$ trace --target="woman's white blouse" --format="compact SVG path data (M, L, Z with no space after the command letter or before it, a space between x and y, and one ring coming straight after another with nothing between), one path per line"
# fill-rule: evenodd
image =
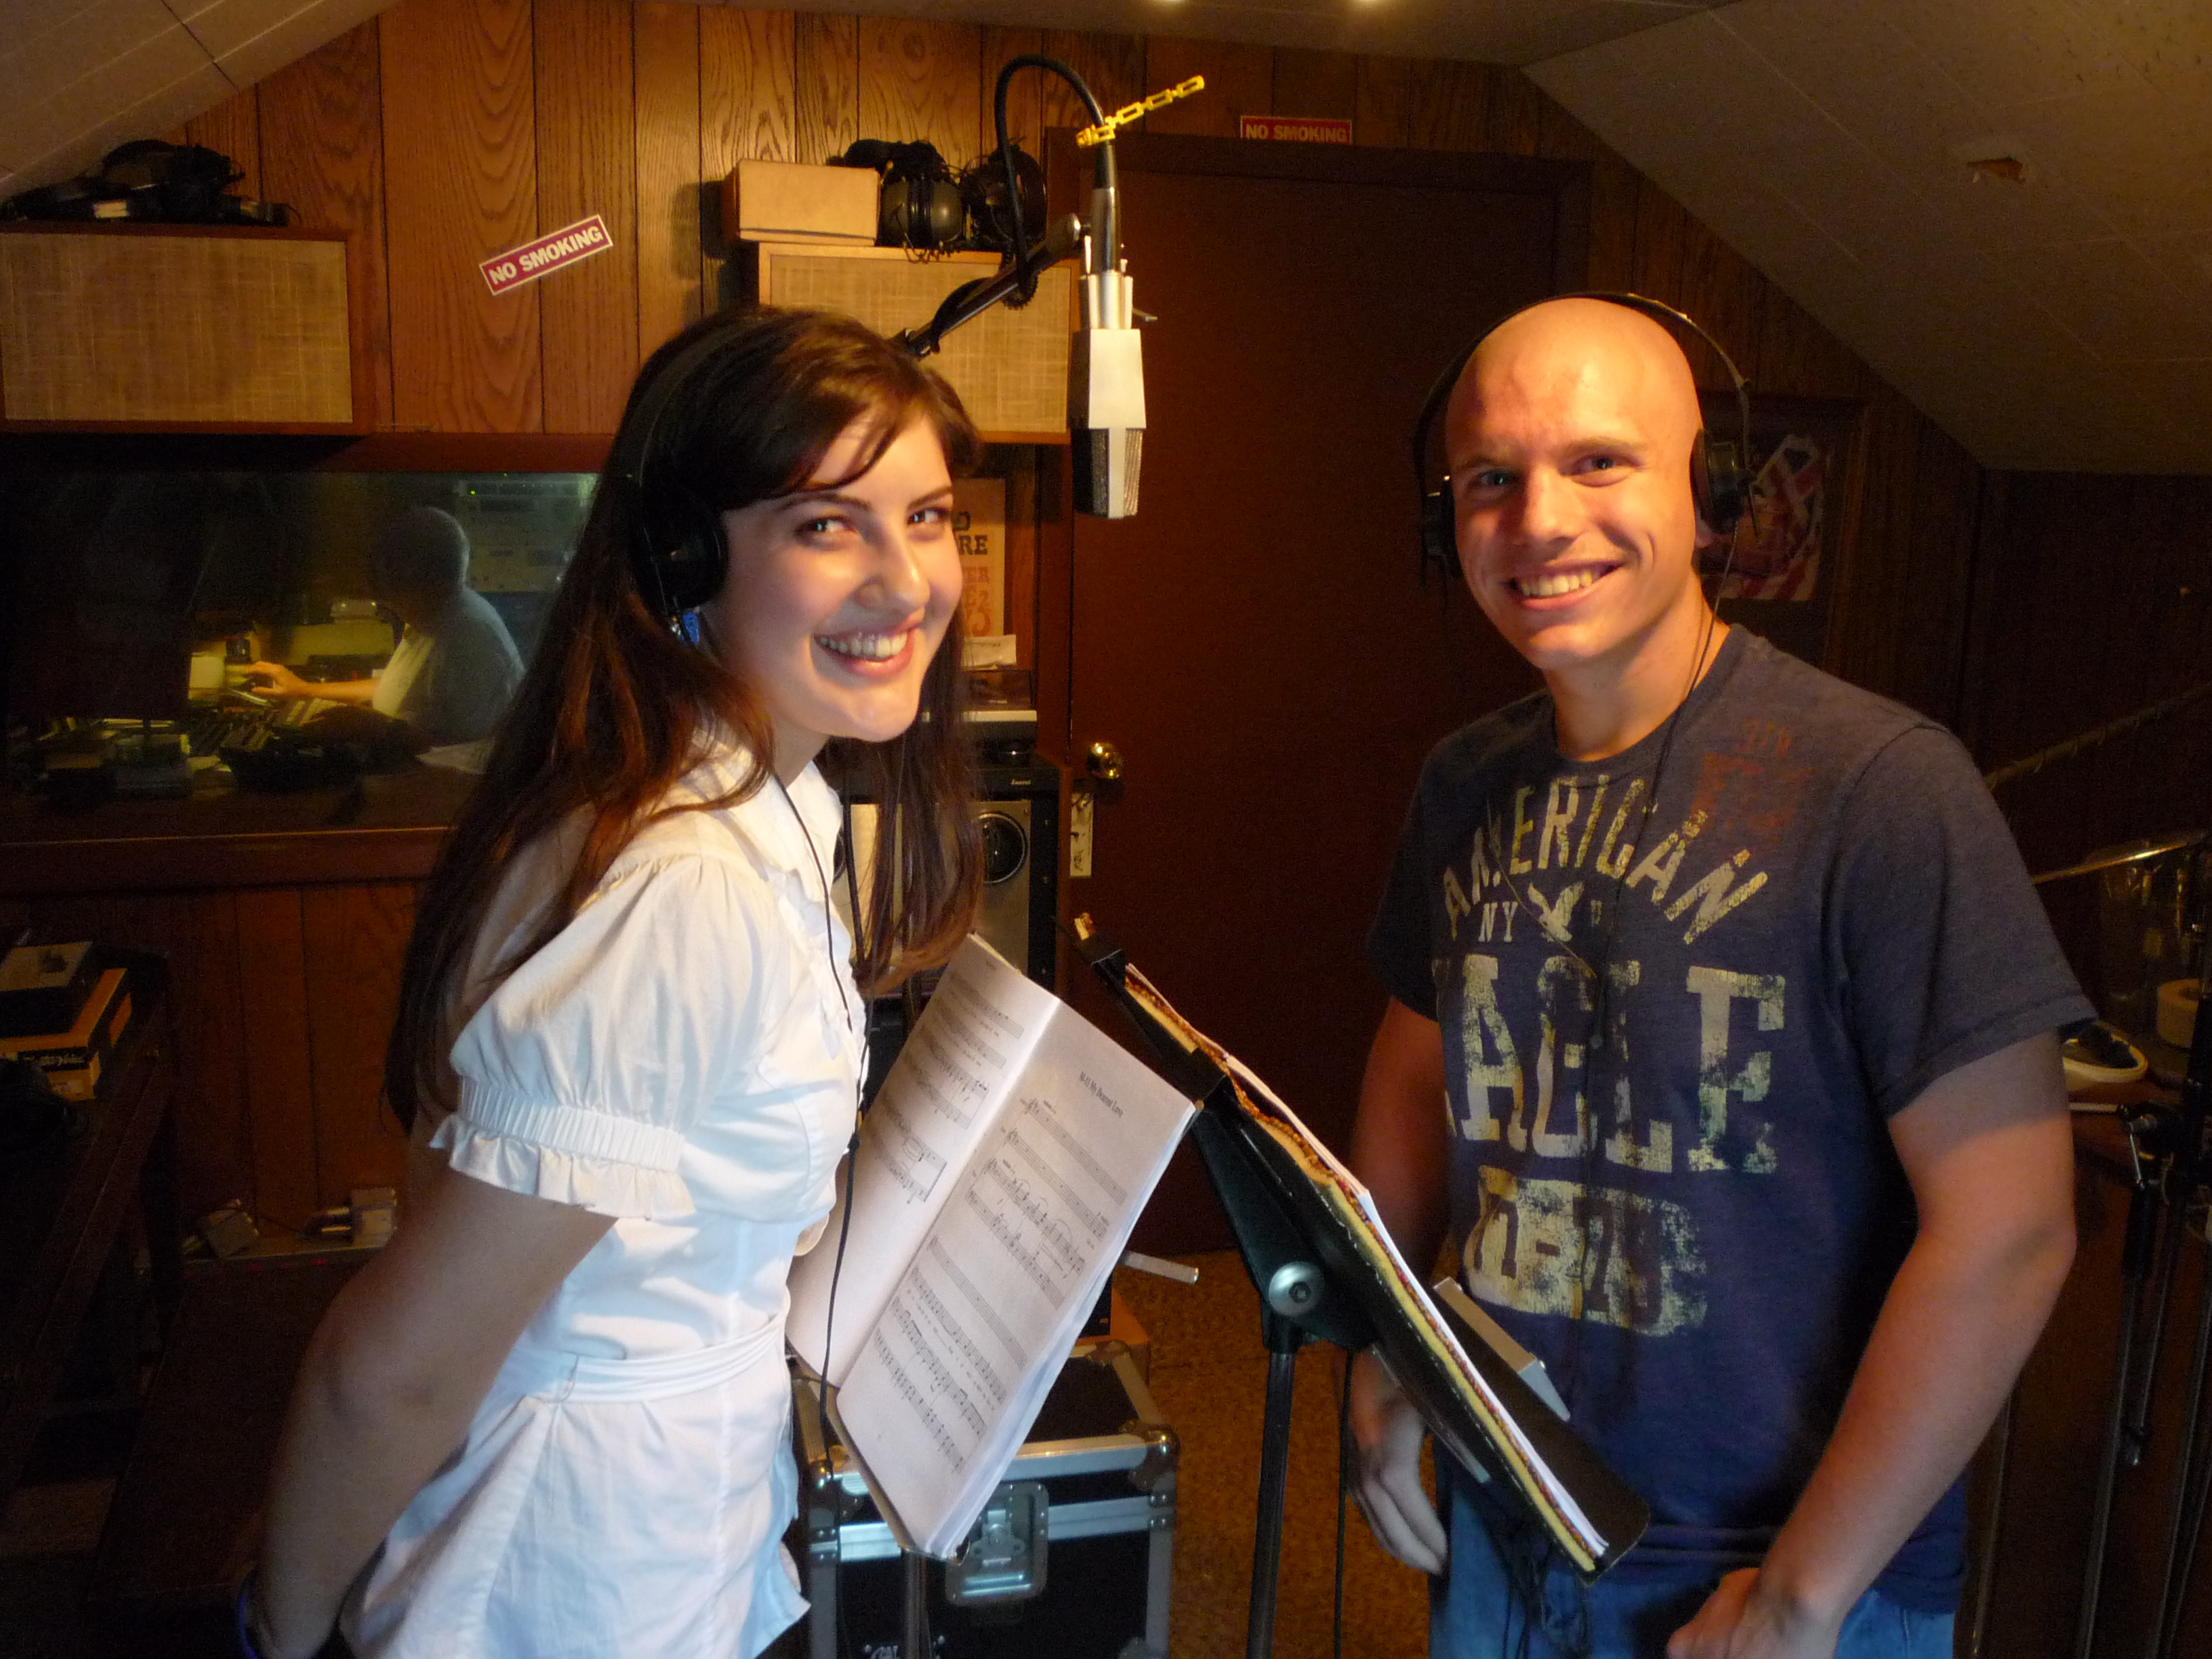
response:
M472 953L452 1063L459 1108L428 1136L472 1179L616 1217L615 1224L531 1321L458 1454L403 1516L349 1608L346 1631L364 1659L423 1655L753 1653L804 1607L777 1542L794 1509L781 1334L791 1258L818 1233L853 1127L863 1060L864 1007L849 979L849 939L823 889L839 827L836 797L811 768L785 793L773 782L736 807L669 813L636 836L562 932L495 987L490 971L542 919L574 855L578 831L525 851L495 897ZM726 750L688 776L674 800L709 799L743 775L743 757Z

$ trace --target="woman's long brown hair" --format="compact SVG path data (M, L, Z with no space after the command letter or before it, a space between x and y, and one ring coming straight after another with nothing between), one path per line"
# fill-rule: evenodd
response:
M765 310L717 315L689 327L657 350L641 369L536 653L495 738L485 774L445 840L416 910L385 1071L387 1100L410 1129L424 1100L449 1111L441 1081L461 975L491 899L519 851L566 822L584 823L581 848L544 921L494 971L510 974L570 921L620 852L647 823L671 811L724 808L755 794L772 776L773 728L754 688L673 634L639 583L635 550L663 550L689 526L719 539L719 514L807 487L830 445L857 420L873 423L856 478L916 419L933 428L956 477L974 469L981 446L957 397L935 374L855 322L827 313ZM917 721L890 743L838 742L823 759L882 812L872 886L860 902L853 969L864 992L947 954L967 928L981 881L981 847L973 820L974 764L963 732L957 626L927 669ZM664 798L726 730L752 760L736 787L712 800L668 806Z

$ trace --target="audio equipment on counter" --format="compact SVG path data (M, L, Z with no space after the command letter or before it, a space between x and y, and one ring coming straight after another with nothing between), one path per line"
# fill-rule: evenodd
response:
M1722 343L1692 318L1673 307L1640 295L1613 291L1583 291L1550 297L1600 300L1688 330L1708 344L1730 378L1739 407L1738 441L1712 441L1701 426L1694 440L1690 461L1692 492L1699 519L1724 541L1751 508L1753 482L1748 382ZM1413 433L1413 466L1420 499L1420 569L1424 577L1433 568L1449 579L1457 564L1454 511L1448 470L1441 484L1432 483L1429 457L1431 438L1462 373L1480 347L1501 326L1547 299L1513 311L1486 329L1456 356L1425 397Z
M921 251L946 251L963 244L968 211L959 184L941 153L928 141L896 142L864 138L852 144L830 165L873 168L881 177L877 240L879 246L902 246Z

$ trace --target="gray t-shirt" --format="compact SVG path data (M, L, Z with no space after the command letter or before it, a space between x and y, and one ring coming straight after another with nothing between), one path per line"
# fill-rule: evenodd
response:
M1451 1218L1468 1288L1553 1370L1578 1428L1654 1508L1645 1548L1740 1565L1763 1552L1825 1448L1882 1298L1914 1233L1915 1208L1885 1121L1950 1070L2091 1012L2055 943L2008 830L1960 744L1931 721L1805 666L1737 629L1674 724L1603 763L1571 763L1557 751L1549 696L1525 698L1447 738L1425 763L1369 950L1392 994L1442 1024L1449 1100ZM1882 1575L1884 1591L1911 1606L1948 1607L1960 1579L1963 1507L1955 1487Z
M520 682L524 667L507 628L492 605L476 592L464 588L425 623L410 627L380 678L371 704L377 712L405 720L441 744L476 741L490 736Z

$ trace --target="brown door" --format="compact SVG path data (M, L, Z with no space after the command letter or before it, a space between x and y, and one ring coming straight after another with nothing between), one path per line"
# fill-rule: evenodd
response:
M1137 138L1120 145L1125 246L1145 325L1147 416L1139 515L1125 522L1079 519L1073 526L1069 736L1075 764L1096 739L1120 750L1125 775L1096 793L1093 874L1069 884L1072 908L1089 911L1187 1014L1250 1064L1328 1140L1345 1145L1367 1044L1384 1001L1362 946L1419 761L1439 737L1535 684L1456 587L1419 581L1411 430L1424 392L1455 350L1503 312L1580 280L1583 243L1579 174L1556 163L1185 138ZM1226 1244L1225 1227L1187 1150L1150 1208L1138 1238L1154 1250ZM1079 1003L1110 1030L1116 1018L1079 985Z

